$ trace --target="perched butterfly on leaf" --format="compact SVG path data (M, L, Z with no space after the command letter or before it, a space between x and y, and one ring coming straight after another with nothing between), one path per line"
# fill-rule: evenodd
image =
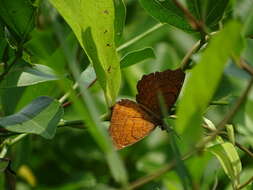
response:
M176 70L168 70L161 72L157 72L146 75L144 75L137 85L137 89L138 93L136 97L137 103L133 101L127 99L123 99L118 102L113 106L111 119L111 123L109 128L109 132L115 146L120 149L133 144L140 140L146 136L157 126L162 124L163 114L162 116L158 95L161 94L165 102L166 109L169 110L173 105L176 101L181 89L185 77L185 73L180 69Z

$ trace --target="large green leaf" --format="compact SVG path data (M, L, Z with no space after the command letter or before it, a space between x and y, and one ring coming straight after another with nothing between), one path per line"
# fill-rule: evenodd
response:
M128 53L121 59L120 64L121 68L129 67L130 66L138 63L147 59L151 59L153 58L154 60L155 56L155 55L152 48L143 48L143 49L132 51Z
M59 102L50 98L45 96L41 96L33 101L28 105L22 109L22 110L15 114L1 118L0 119L0 126L10 131L21 133L27 133L36 134L40 135L45 138L50 139L54 137L56 131L57 125L61 118L63 114L63 110Z
M163 23L167 23L174 26L186 31L193 31L192 27L190 25L187 20L186 18L185 20L184 14L174 3L172 0L159 1L157 0L139 0L140 3L145 10L152 16L160 22Z
M26 64L28 65L21 65L23 66L18 65L17 67L13 68L5 78L2 83L1 82L0 88L6 88L19 87L32 85L48 81L57 80L59 79L51 68L44 65L37 64L31 65L33 66Z
M239 54L242 49L242 44L240 32L241 24L233 21L226 25L224 29L211 39L210 43L203 53L198 64L196 66L191 72L184 89L182 98L179 104L177 124L177 130L180 132L184 131L187 128L192 131L193 129L197 134L200 130L200 126L202 119L202 115L212 98L221 78L225 65L229 58L233 54Z
M90 60L93 64L100 84L104 90L107 102L110 107L114 103L119 91L121 79L119 60L116 50L115 39L116 41L115 32L121 32L122 24L116 24L121 22L115 23L115 9L113 0L102 0L98 1L88 0L84 1L60 0L50 0L50 1L68 23L74 32L81 45L85 50ZM117 31L114 29L117 28Z
M34 28L35 24L35 8L32 4L30 0L10 0L12 1L6 0L0 0L0 18L8 28L18 41L19 40L25 40L30 31Z

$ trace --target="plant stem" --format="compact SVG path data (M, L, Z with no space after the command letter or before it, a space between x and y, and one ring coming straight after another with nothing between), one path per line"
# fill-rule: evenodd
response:
M160 169L153 173L146 176L142 177L135 181L131 183L128 187L130 189L135 189L155 179L156 179L161 176L167 172L171 170L175 167L177 162L175 160L168 164L167 164ZM186 154L186 155L182 157L182 160L186 160L192 157L195 153L195 151L193 151Z
M205 145L212 140L219 134L221 129L223 129L226 124L231 120L238 110L242 104L245 100L253 84L253 76L251 80L250 80L248 85L245 90L242 94L240 98L238 100L235 105L231 110L220 123L217 127L217 130L211 134L211 136L198 145L191 151L182 158L182 160L185 160L189 158L199 151L204 149ZM130 189L134 189L143 185L159 177L170 170L174 168L176 163L174 160L172 163L166 165L162 168L158 170L154 173L141 178L131 183L129 187Z
M68 92L64 94L59 100L59 101L61 104L65 102L69 96L70 94L70 92ZM77 90L78 84L78 83L75 83L72 88L75 90L76 88Z
M242 189L252 182L253 182L253 175L252 177L248 179L245 183L242 184L238 187L237 188L238 190Z
M239 66L249 74L252 76L253 76L253 68L248 64L241 58L239 61Z
M188 9L181 4L178 0L173 0L174 4L183 12L190 25L191 25L193 29L198 30L200 32L201 36L204 36L209 33L206 32L206 30L204 26L203 23L202 23L195 18Z
M182 70L186 70L188 65L189 65L191 58L192 55L200 49L200 40L196 42L193 46L186 54L183 59L181 63L181 68Z
M2 149L0 153L0 158L4 158L7 153L8 149L8 147L14 144L22 139L29 134L25 133L24 134L20 134L13 138L10 137L4 140L4 142L0 145L0 149L1 147Z
M247 148L242 145L236 141L235 140L235 145L241 150L247 154L252 158L253 158L253 153ZM227 140L229 140L227 133L223 131L219 131L219 134ZM202 127L209 130L210 131L214 132L218 130L215 130L204 124L203 123Z
M249 82L245 90L239 98L235 104L226 115L222 121L217 125L217 130L212 133L211 135L198 145L197 144L198 149L203 149L207 143L213 140L225 126L226 124L230 122L237 112L242 104L244 103L253 85L253 77L252 77Z
M220 100L221 101L213 101L208 105L229 105L229 102L228 101L224 101Z
M165 25L161 23L159 23L157 24L148 30L141 34L133 38L120 46L116 49L118 53L120 51L121 51L126 48L132 45L143 38L155 31L159 29L163 26Z
M239 143L237 142L235 142L235 145L240 149L247 154L253 159L253 154L250 150Z

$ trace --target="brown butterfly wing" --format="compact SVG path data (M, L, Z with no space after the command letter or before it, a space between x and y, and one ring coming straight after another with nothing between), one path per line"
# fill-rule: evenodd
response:
M178 70L168 70L161 72L152 73L148 75L144 75L140 81L138 82L137 87L138 93L136 97L137 102L141 104L149 110L151 111L159 117L162 117L161 111L159 103L158 94L160 93L164 99L168 110L169 110L176 101L181 89L185 77L185 73L180 69L176 69Z
M115 145L118 149L120 149L135 143L143 138L151 132L155 127L155 126L151 117L136 103L132 101L125 99L124 99L114 105L112 113L111 122L109 129L110 136L111 136Z

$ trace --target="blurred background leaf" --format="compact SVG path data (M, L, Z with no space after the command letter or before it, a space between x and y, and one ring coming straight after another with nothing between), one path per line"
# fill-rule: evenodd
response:
M64 107L63 120L68 122L84 120L86 125L66 126L57 129L53 140L47 140L38 135L28 135L8 149L7 157L12 161L12 168L17 173L16 184L16 189L26 190L37 189L46 190L61 189L65 190L90 189L98 190L117 189L122 185L115 180L122 177L122 173L115 164L114 160L121 158L126 168L130 183L149 174L154 174L173 161L175 157L170 146L170 139L166 133L158 128L143 140L118 152L119 156L113 152L105 153L101 136L89 131L91 127L106 133L109 121L100 121L99 117L107 111L108 107L104 99L104 92L101 86L101 82L93 82L97 76L89 57L81 46L83 42L81 30L77 36L78 27L82 26L95 9L84 7L89 11L78 11L83 8L70 1L64 13L74 16L68 19L56 10L49 1L34 0L10 1L0 0L0 75L11 64L17 53L17 42L23 40L22 53L12 70L20 68L20 72L27 68L32 69L33 75L28 77L25 84L30 84L20 87L0 88L0 114L1 118L18 113L35 99L41 96L48 96L51 100L61 99L78 81L82 88L92 85L87 91L91 98L83 101L80 88L76 88L74 102L72 98L64 99L71 104ZM122 81L117 99L126 98L135 99L136 93L136 85L143 75L152 72L178 68L184 56L200 38L199 34L193 31L181 11L168 0L155 1L115 0L105 2L110 4L109 8L114 10L110 16L102 11L101 15L110 17L109 31L113 52L114 59L108 58L108 66L116 57L119 68L119 60L127 62L128 67L122 68ZM231 20L237 20L242 23L241 30L250 32L253 1L249 0L238 1L212 0L181 1L197 19L201 21L209 32L217 32L198 53L194 54L191 61L192 69L186 72L188 76L197 68L203 54L212 45L212 41ZM244 89L250 76L230 60L226 65L211 100L226 102L225 104L205 106L205 117L216 125L231 108ZM184 162L195 189L232 189L231 181L227 176L217 158L208 152L202 152ZM252 137L253 133L251 127L253 122L252 109L253 94L252 90L233 121L235 141L252 151ZM136 189L142 190L159 189L183 189L182 180L174 170L165 173L159 177ZM252 167L251 158L244 152L236 148L238 155L243 166L240 177L241 184L245 183L252 175ZM178 146L183 155L187 150L196 137L198 130L188 126L185 135L179 135ZM242 51L241 56L247 64L253 66L253 58L252 54L253 42L249 35L244 36L245 47ZM232 32L227 32L224 38L220 40L214 51L227 51L224 45L237 43L230 37L237 29ZM202 75L209 76L210 65L215 65L216 55L212 54L211 58L204 64L207 68ZM104 18L100 19L98 14L90 19L92 26L102 22L104 30ZM199 96L206 93L206 88L198 88L195 82L193 88ZM50 74L49 78L44 76L44 69L34 72L33 65L39 65L46 69L46 74ZM73 74L69 59L78 67L78 78ZM0 189L4 189L5 176L0 173ZM0 132L0 141L5 140L10 133ZM3 78L14 81L13 72ZM192 107L188 105L184 110L184 115L191 111ZM176 127L176 121L170 118L170 127ZM178 105L183 101L182 97L175 106L177 112ZM97 122L97 124L87 122L87 118ZM114 178L111 173L111 168L118 177ZM213 78L208 76L208 87ZM253 185L249 185L244 189L251 189ZM92 108L96 113L86 111ZM64 1L60 1L60 5L64 6ZM47 80L54 76L56 80ZM26 25L29 21L31 13L31 23ZM101 48L106 47L103 41ZM63 83L67 89L61 88ZM99 32L99 38L104 35ZM1 86L7 83L1 81ZM87 102L93 102L88 107ZM70 21L74 23L70 28ZM194 107L198 107L200 100ZM110 67L105 67L104 72ZM96 38L92 32L92 38ZM185 81L190 82L190 78Z

